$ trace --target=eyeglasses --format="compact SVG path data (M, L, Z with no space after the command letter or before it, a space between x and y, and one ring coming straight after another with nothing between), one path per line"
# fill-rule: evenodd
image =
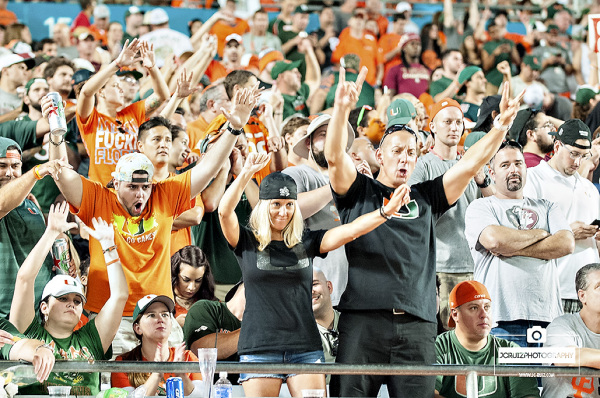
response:
M384 134L383 132L383 137L381 137L381 141L379 141L379 145L380 149L383 144L383 140L389 135L396 132L397 131L403 131L401 130L407 131L413 135L414 135L417 140L419 143L419 139L416 132L405 124L395 124L392 126L388 127Z
M541 129L546 128L550 131L555 131L555 127L553 123L549 121L547 122L541 126L534 128L534 130L538 130Z
M357 121L357 127L359 127L364 116L365 110L370 111L374 110L373 109L371 106L367 105L363 105L359 114Z
M336 358L337 354L339 342L338 340L339 334L336 330L327 330L324 334L324 335L326 339L329 350L328 351Z
M135 78L128 76L124 76L120 78L122 79L121 80L127 83L132 84L137 84L138 82Z
M517 148L518 149L522 152L523 151L523 147L517 142L512 140L506 140L502 142L498 150L499 151L507 147Z
M591 154L589 152L584 154L578 152L570 151L565 145L565 144L560 141L559 140L560 145L564 147L568 152L571 159L574 160L580 160L584 161L589 159L591 158Z

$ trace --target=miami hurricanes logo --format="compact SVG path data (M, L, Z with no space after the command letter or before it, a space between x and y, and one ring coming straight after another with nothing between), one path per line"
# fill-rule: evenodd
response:
M154 215L152 215L147 219L140 219L136 222L131 218L126 217L113 214L113 218L116 229L122 236L127 237L140 236L148 233L157 228L158 224L155 219Z
M415 219L419 217L419 210L418 203L413 199L399 210L399 212L394 212L391 216L395 218L408 219ZM383 200L383 206L387 205L390 200L384 197Z

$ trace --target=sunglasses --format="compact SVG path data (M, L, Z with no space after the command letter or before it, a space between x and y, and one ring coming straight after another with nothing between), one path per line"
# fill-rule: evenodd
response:
M379 147L381 147L385 139L388 135L398 131L406 131L414 135L418 143L418 137L415 131L407 125L392 125L385 131L383 136L379 144Z

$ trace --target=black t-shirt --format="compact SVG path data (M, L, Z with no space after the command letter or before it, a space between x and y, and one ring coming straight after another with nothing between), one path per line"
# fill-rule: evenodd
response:
M312 259L316 256L324 257L320 252L321 241L326 231L304 231L301 243L288 249L283 241L273 241L262 251L258 251L258 243L250 229L240 226L240 236L235 252L242 271L245 289L246 303L238 347L239 355L270 351L290 351L301 352L321 350L322 346L312 309L312 280L313 274Z
M349 266L348 284L338 306L339 311L352 310L400 309L429 322L436 322L435 277L435 253L434 214L440 215L450 208L443 188L442 175L430 181L426 181L412 186L410 196L412 200L389 220L371 232L345 245ZM349 190L343 197L334 193L334 198L343 224L349 223L364 214L379 209L394 190L376 181L359 173Z

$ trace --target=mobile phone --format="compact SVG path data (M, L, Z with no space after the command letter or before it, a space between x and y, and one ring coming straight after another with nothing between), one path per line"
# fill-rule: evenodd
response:
M598 219L594 220L591 224L592 225L599 226L600 228L600 220Z

